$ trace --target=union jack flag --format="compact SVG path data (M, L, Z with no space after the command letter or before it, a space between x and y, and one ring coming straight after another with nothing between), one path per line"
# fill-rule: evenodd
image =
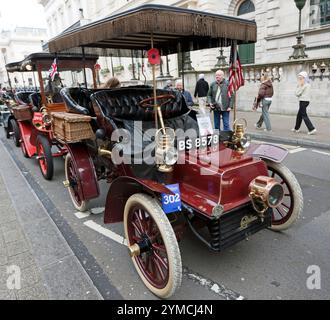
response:
M49 71L49 76L53 82L54 79L56 74L58 74L58 70L57 59L56 57L53 62Z
M241 86L244 86L244 78L242 73L242 69L238 53L234 45L232 45L231 50L230 58L229 79L228 94L229 98L231 97L234 92L238 90Z

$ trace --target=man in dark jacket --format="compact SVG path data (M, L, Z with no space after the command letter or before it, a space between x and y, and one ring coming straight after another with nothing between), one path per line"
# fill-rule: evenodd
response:
M184 97L187 105L189 107L193 106L194 103L191 95L189 91L183 89L183 85L182 80L177 80L175 85L175 89L181 93Z
M207 95L209 90L209 86L208 82L203 78L205 78L204 74L200 74L199 77L199 79L196 84L194 96L196 98L198 98L198 102L200 110L202 113L206 113L205 107L207 102Z
M220 117L222 116L224 131L230 131L230 112L232 108L234 100L228 97L228 89L229 83L224 77L224 73L222 70L218 70L215 75L216 81L211 84L208 92L207 99L214 113L214 128L220 130Z

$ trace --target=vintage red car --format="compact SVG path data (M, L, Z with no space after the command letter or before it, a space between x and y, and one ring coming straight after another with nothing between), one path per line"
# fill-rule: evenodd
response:
M162 298L171 297L181 284L182 266L180 251L178 244L185 226L189 226L194 234L211 249L218 252L263 229L283 230L289 227L298 217L304 206L301 189L294 175L281 163L287 154L287 150L270 144L250 144L245 132L244 120L235 121L233 132L218 132L201 137L196 113L187 107L184 97L177 91L160 90L150 86L132 86L94 92L90 90L90 99L83 106L72 98L70 89L63 89L61 93L73 112L88 114L96 120L96 139L67 145L68 153L65 161L66 185L76 209L86 210L89 200L99 196L98 180L106 179L110 185L105 206L104 223L113 223L123 221L125 234L133 264L144 283L154 294ZM89 54L105 54L126 57L134 56L138 50L146 58L149 48L157 48L163 55L257 41L255 22L197 11L154 5L146 5L79 28L53 39L49 44L50 51L56 53L84 51ZM188 134L188 130L196 132L196 136Z
M85 68L89 68L93 75L94 87L96 87L96 82L94 66L97 60L97 56L88 56L84 58L80 55L55 55L47 53L34 53L25 58L23 61L7 64L6 67L8 73L20 72L21 73L33 73L34 80L37 72L40 91L35 83L35 91L23 91L15 93L16 106L12 108L13 113L9 119L8 133L7 137L13 135L16 146L21 147L23 154L27 159L36 156L43 177L48 180L52 179L54 171L53 157L60 157L66 154L67 150L61 142L54 138L51 125L51 116L52 112L67 111L65 105L59 92L52 91L54 81L49 76L49 72L56 57L56 67L60 72L80 70L81 71ZM53 153L52 146L56 146L57 150ZM44 84L44 78L48 82L46 88ZM61 88L63 83L58 83Z

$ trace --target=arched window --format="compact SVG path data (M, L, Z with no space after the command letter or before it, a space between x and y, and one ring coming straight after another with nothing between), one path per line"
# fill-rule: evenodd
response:
M252 1L250 0L246 0L239 6L237 14L238 16L243 15L248 13L253 12L255 11L255 7Z
M255 44L253 43L251 44L241 44L238 49L240 58L242 64L251 64L255 63ZM255 7L252 1L250 0L246 0L242 2L241 3L238 8L237 15L239 16L250 13L255 12Z

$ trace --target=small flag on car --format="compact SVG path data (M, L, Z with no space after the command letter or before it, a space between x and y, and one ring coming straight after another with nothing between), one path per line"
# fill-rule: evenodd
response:
M229 98L232 96L234 92L238 90L241 86L244 86L244 78L242 73L242 69L238 53L236 49L236 46L232 45L231 50L230 58L229 79L228 94Z
M49 71L49 76L53 82L54 79L56 74L58 74L58 70L57 59L56 57L53 62Z

